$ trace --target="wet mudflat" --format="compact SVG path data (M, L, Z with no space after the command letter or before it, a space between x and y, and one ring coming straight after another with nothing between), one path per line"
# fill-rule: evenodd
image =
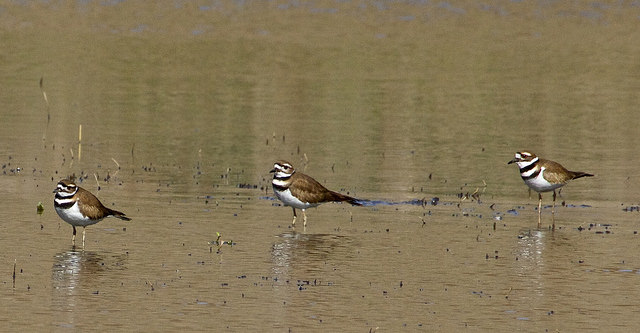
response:
M378 331L516 331L630 331L640 326L637 321L640 181L637 171L638 35L638 8L632 5L603 3L566 6L541 3L501 2L492 7L474 4L313 2L309 3L181 3L165 8L124 1L116 3L34 4L13 3L0 11L3 48L0 126L0 194L3 199L0 249L0 298L5 305L0 320L7 329L71 330ZM277 159L286 159L333 190L371 201L363 207L329 203L307 211L308 227L291 228L291 208L282 207L271 192L269 171ZM516 167L506 163L522 148L596 176L566 185L558 198L555 231L549 230L551 194L544 194L543 227L537 230L537 194L529 195ZM53 190L58 180L72 174L105 204L134 218L130 223L110 218L87 228L86 248L71 247L71 226L59 219L53 208Z

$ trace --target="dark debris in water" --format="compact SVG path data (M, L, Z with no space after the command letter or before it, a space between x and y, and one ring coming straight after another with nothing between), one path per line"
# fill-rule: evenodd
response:
M640 206L636 205L637 206L629 206L622 208L623 211L628 212L640 212Z
M145 165L141 166L141 169L146 172L155 172L157 171L155 165L154 167L151 163L147 166Z
M491 298L491 295L489 295L485 293L483 292L485 291L471 291L472 295L475 295L481 297L486 297Z
M317 278L312 280L311 279L305 280L307 279L301 280L297 280L296 285L299 291L307 290L309 287L328 286L330 286L329 287L334 285L334 283L330 281L325 282L319 281Z
M518 216L519 214L519 212L515 209L510 209L505 212L507 213L514 216Z
M427 205L435 206L439 204L449 205L453 205L455 203L441 203L439 197L435 197L430 199L417 199L405 201L401 201L397 202L384 200L369 200L361 199L357 200L361 205L365 207L386 206L406 205L423 206L429 206ZM277 201L277 198L273 196L261 196L257 198L261 200ZM278 201L272 205L277 206L281 205Z
M10 174L13 175L20 173L23 169L20 167L12 167L10 162L8 162L2 164L2 171L4 175ZM12 160L12 156L8 156L8 158L10 161Z
M258 189L259 186L254 184L242 183L238 184L237 183L237 188L246 189Z
M586 227L580 226L576 229L581 232L585 230L589 231L593 231L596 234L611 234L613 233L611 229L612 228L612 224L602 223L603 224L597 223L598 224L593 223L591 223Z
M434 197L430 199L425 198L421 199L416 199L396 202L392 201L382 200L357 200L363 206L371 207L376 206L384 206L405 205L426 206L430 205L435 206L439 204L440 200L438 197Z

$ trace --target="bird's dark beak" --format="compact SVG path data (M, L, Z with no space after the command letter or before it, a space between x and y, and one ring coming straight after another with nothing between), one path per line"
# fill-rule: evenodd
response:
M275 173L276 171L275 167L274 169L270 170L269 173Z
M512 159L512 160L507 163L510 164L517 162L516 158Z
M59 191L59 189L57 188L53 190L53 193L58 193Z

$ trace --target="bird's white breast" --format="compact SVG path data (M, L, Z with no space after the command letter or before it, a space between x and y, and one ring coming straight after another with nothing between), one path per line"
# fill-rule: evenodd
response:
M318 204L314 204L303 202L291 194L291 190L287 189L283 191L274 191L277 197L283 202L285 206L290 206L294 208L303 209L314 207L318 206Z
M75 202L74 205L67 209L55 207L57 214L66 222L72 225L77 226L85 226L89 225L94 224L100 221L102 219L92 220L82 214L79 208L78 202Z

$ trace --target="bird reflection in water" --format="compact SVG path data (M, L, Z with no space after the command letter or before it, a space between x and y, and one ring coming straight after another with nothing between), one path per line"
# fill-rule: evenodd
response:
M344 236L329 234L309 234L292 231L278 236L278 241L273 244L271 254L272 261L274 265L272 269L276 277L287 278L291 274L290 269L295 268L297 274L306 274L323 270L327 262L331 257L342 256L348 256L352 245L351 239Z
M60 314L57 318L60 322L59 324L65 326L69 325L73 326L74 321L74 311L84 303L88 301L88 297L99 294L100 286L104 286L105 280L110 280L114 278L109 272L114 270L123 269L127 258L126 254L115 255L82 250L78 251L73 246L70 250L58 253L54 257L54 262L52 268L52 304L55 311Z
M105 270L103 257L98 253L91 251L78 251L72 248L72 250L56 254L52 270L52 281L54 290L66 291L70 296L73 292L79 286L81 282L91 282L85 279L91 280L93 276Z
M545 257L547 238L546 240L547 233L539 230L529 229L521 232L518 238L516 254L517 259L515 267L517 275L522 277L534 286L533 290L541 297L544 290L544 280L540 273L545 271Z

